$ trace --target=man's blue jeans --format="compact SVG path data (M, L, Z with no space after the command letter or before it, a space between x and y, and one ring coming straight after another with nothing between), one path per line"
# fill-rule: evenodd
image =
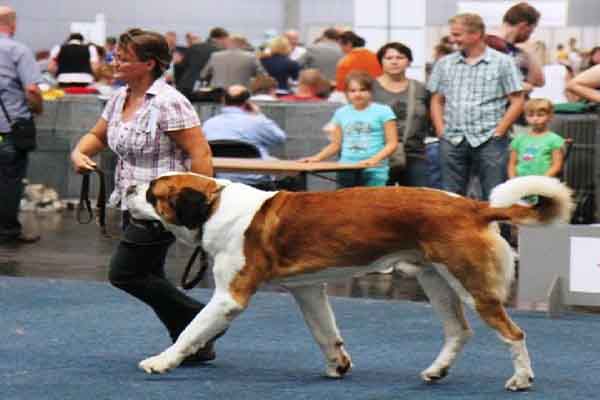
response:
M478 147L472 147L465 138L459 145L454 145L444 138L440 139L440 158L442 173L442 181L443 189L452 192L462 195L466 195L467 185L472 172L477 174L481 184L483 200L488 200L492 189L507 179L507 165L509 153L509 137L505 135L501 137L493 137Z

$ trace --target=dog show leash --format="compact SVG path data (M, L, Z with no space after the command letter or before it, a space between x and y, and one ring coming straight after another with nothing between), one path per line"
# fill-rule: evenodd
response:
M96 168L91 171L83 175L79 204L76 211L76 219L81 224L89 224L94 218L94 214L89 197L90 185L90 176L91 172L95 172L98 176L99 180L99 189L96 204L97 215L96 220L104 237L109 237L106 226L106 185L104 172L100 168ZM87 218L83 217L84 210L87 214Z
M206 253L201 246L197 246L190 258L186 266L181 279L181 285L183 289L190 290L199 284L204 278L205 273L209 265L208 258ZM129 223L139 228L151 230L162 226L161 222L154 220L152 221L139 219L129 216ZM188 281L188 277L190 273L194 263L198 257L201 256L198 260L199 265L199 269L194 278Z
M208 258L206 253L201 246L197 246L189 260L187 264L181 279L181 286L186 290L191 289L199 284L203 279L206 271L209 265ZM196 275L192 280L188 281L188 276L195 261L199 254L200 256L198 262L200 266L198 271Z

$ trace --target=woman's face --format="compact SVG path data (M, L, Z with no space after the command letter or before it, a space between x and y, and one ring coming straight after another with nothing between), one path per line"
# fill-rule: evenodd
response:
M344 54L347 54L351 52L353 48L351 43L347 42L338 41L338 46L339 44L340 48Z
M346 95L350 103L357 109L364 109L370 104L372 96L371 92L366 88L361 85L359 81L353 80L348 83L346 90Z
M382 68L384 73L390 75L396 75L405 73L406 69L410 64L410 60L402 53L392 48L388 48L382 58Z
M116 56L113 61L115 69L114 78L128 83L139 79L149 74L151 75L154 65L154 61L150 60L146 61L140 61L139 59L133 51L130 46L125 49L121 47L117 48Z

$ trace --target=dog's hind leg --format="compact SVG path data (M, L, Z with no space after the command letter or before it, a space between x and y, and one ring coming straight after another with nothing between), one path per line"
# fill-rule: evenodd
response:
M239 262L240 258L231 256L216 257L213 271L215 282L215 291L209 302L181 333L175 343L159 354L141 361L138 366L148 373L163 373L175 368L188 356L196 352L214 338L226 330L233 319L237 316L247 307L250 297L256 289L255 285L243 285L236 281L237 274L242 268L243 264ZM230 288L236 285L235 291Z
M428 297L431 305L442 321L445 335L444 345L436 359L428 368L421 372L422 379L427 382L435 382L445 377L466 343L473 334L465 317L462 303L456 292L433 266L428 266L420 271L416 276L425 293Z
M332 309L327 296L325 283L311 286L287 287L293 295L303 314L305 320L311 331L314 338L319 345L326 359L326 375L333 378L340 378L351 369L352 365L351 358L345 350L343 346L343 341L339 332Z
M461 281L465 289L472 295L476 311L487 324L498 332L500 339L509 345L513 360L514 374L506 383L505 388L512 391L525 390L531 386L534 376L525 340L525 333L511 320L502 304L507 295L508 286L513 276L512 272L514 265L509 246L499 235L494 235L492 245L488 247L492 252L488 253L489 258L483 255L469 270L469 276L464 275ZM481 274L476 278L475 273Z
M476 309L484 321L498 332L500 339L509 345L515 370L514 375L505 383L505 388L512 391L525 390L530 387L534 378L534 375L525 341L525 334L510 318L507 314L502 304L499 300L483 298L479 297L475 297Z

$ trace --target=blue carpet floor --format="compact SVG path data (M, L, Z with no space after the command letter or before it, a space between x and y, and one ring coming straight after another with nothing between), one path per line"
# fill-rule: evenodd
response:
M204 365L179 368L166 375L146 375L136 367L140 360L164 349L168 344L168 337L156 318L142 304L104 283L0 277L0 399L282 399L568 399L597 399L600 388L600 316L570 314L558 320L550 320L540 313L510 311L513 317L528 334L528 343L536 376L534 389L524 393L510 393L503 390L504 381L513 373L508 349L470 312L469 317L476 334L447 378L435 386L421 383L419 372L433 360L441 346L441 327L428 304L407 302L333 298L332 302L342 334L355 365L354 369L343 381L324 378L323 359L291 297L281 293L258 293L249 308L217 344L217 360ZM193 290L194 297L207 301L210 290Z

